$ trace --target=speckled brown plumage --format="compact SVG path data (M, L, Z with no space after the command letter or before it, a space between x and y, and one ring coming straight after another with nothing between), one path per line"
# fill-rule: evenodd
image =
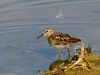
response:
M71 36L68 34L59 32L55 32L52 28L48 27L50 28L46 28L43 33L43 34L38 37L37 38L37 39L41 37L42 36L47 36L47 37L49 44L53 46L58 49L58 59L60 59L60 51L65 48L68 50L68 53L70 57L70 52L68 48L69 48L74 44L82 41L80 40L82 39L75 38Z
M67 45L67 44L71 45L78 42L81 42L81 39L79 39L72 37L69 35L65 33L56 32L52 34L48 37L48 40L49 44L54 45Z

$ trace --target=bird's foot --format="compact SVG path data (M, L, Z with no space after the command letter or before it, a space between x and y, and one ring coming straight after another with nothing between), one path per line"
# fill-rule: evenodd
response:
M72 53L70 52L68 52L68 56L71 57L72 57Z

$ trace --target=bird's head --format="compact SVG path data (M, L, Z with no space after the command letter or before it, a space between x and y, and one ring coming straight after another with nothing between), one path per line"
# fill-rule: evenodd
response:
M37 39L43 36L47 36L48 37L55 32L54 31L53 29L49 27L48 29L47 27L39 37L37 37Z
M55 32L54 31L53 29L49 27L48 29L47 27L39 37L37 37L37 39L43 36L47 36L48 37Z

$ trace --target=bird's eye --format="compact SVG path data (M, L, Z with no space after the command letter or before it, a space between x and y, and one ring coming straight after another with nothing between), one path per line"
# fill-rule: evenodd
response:
M48 32L47 30L46 32Z

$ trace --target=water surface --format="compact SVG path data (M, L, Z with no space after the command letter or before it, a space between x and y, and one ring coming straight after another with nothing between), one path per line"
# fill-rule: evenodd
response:
M57 50L48 44L46 37L43 37L37 40L37 36L39 36L46 27L51 27L55 29L55 31L65 32L75 37L82 38L84 41L86 46L90 43L93 48L93 53L96 54L100 54L100 50L99 52L100 46L100 39L99 41L100 35L100 0L54 0L8 0L10 1L5 0L1 0L0 3L0 61L0 75L36 75L38 74L38 70L48 69L48 67L52 61L57 60ZM63 15L62 18L56 19L55 18L55 17L61 10ZM67 55L67 51L65 51L60 54L62 54L61 57L62 59L66 59ZM73 52L72 48L71 51Z

